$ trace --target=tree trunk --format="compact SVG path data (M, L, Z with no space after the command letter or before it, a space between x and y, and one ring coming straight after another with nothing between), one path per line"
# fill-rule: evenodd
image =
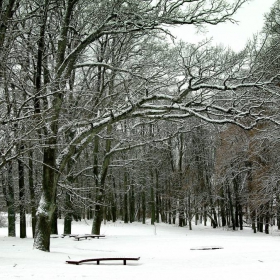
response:
M141 193L142 214L142 224L146 224L146 194L144 188Z
M151 225L154 225L155 221L155 204L154 193L154 189L153 184L151 184L150 193L150 203L151 219Z
M253 210L251 214L252 224L252 228L254 233L256 233L257 232L255 220L256 220L256 210Z
M160 215L161 207L160 202L159 185L159 173L157 169L155 171L156 184L155 185L156 192L155 193L155 220L158 224L160 221Z
M16 228L15 221L16 223L15 204L14 190L13 183L13 171L12 162L8 162L7 167L7 188L4 192L7 205L8 215L8 236L11 237L15 237L16 235Z
M31 217L32 229L32 233L33 239L35 235L36 219L36 203L35 188L34 183L33 164L33 151L30 150L29 153L28 169L29 187L30 198L31 208Z
M99 235L100 234L102 219L103 221L103 204L102 206L103 198L103 194L98 200L100 204L96 204L95 209L93 221L91 233Z
M229 183L228 185L228 193L229 205L229 209L231 218L232 226L233 230L237 229L236 228L235 224L234 211L232 200L230 188Z
M58 211L57 206L53 214L51 221L51 234L58 234L58 227L57 223L58 215Z
M72 208L71 197L69 191L67 191L65 195L65 212L66 210L64 217L64 234L71 234L72 218L72 213L73 215Z
M135 199L134 188L132 185L129 193L130 195L129 203L130 207L128 208L130 208L129 215L130 219L130 223L131 223L135 221Z
M189 192L188 199L188 214L187 212L188 217L186 218L188 218L189 230L192 230L192 218L193 214L191 210L191 197Z
M124 219L124 223L128 223L129 222L128 213L128 196L127 191L125 191L124 196L123 202L124 200L123 209Z
M71 216L69 220L69 217L65 217L64 220L64 234L71 234L72 222Z
M268 234L269 234L269 230L270 218L270 214L269 210L270 208L270 204L268 201L266 205L265 220L265 233Z
M19 201L20 219L20 238L26 238L26 222L25 203L25 193L24 174L24 164L22 160L20 159L18 159L18 169L19 181L18 179L19 185Z
M55 140L53 138L50 146L45 148L44 152L43 161L43 172L42 193L41 197L37 211L37 220L35 234L34 244L34 248L44 251L50 252L50 237L52 226L52 220L54 213L56 209L56 182L55 153L55 148L51 148L56 146Z
M239 215L239 226L240 230L243 230L243 215L242 206L240 203L238 209L238 215L239 213L238 217Z
M113 176L112 180L113 188L111 194L111 205L112 221L115 222L116 222L117 218L117 203L116 186L115 179Z
M224 197L222 197L220 201L221 217L222 223L222 227L225 227L226 225L226 217L225 208L224 201Z

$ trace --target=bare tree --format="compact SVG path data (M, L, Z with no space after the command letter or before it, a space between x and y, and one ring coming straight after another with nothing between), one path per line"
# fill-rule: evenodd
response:
M237 55L202 45L198 46L180 46L176 49L158 47L162 60L153 59L157 54L146 46L154 44L150 36L157 36L156 31L165 31L164 26L191 24L198 26L209 24L218 24L228 20L246 0L237 0L230 4L225 0L207 1L202 0L180 1L133 1L93 1L80 0L54 1L46 0L40 4L27 0L19 2L19 12L25 15L25 20L18 30L23 34L20 41L20 46L28 51L28 57L35 54L29 73L29 79L20 85L27 95L26 99L18 100L22 108L30 108L21 112L13 121L28 120L28 126L33 132L32 136L39 144L42 155L42 195L37 211L37 218L34 247L49 252L51 224L56 209L57 189L60 177L65 174L71 160L77 160L83 149L106 130L120 121L131 118L151 118L165 120L174 120L181 118L198 117L213 123L236 123L244 128L251 128L258 122L267 117L260 114L250 102L243 105L244 89L261 88L271 83L274 77L264 76L262 70L254 65L254 57L246 59L246 53ZM119 51L126 54L120 62L106 56L111 51ZM123 44L122 38L128 38L132 36L138 38L137 44ZM110 42L107 53L100 52L100 42ZM104 169L96 171L99 179L106 175L106 163ZM122 48L112 48L116 41ZM37 26L32 33L28 32L33 25ZM112 147L108 146L107 153Z

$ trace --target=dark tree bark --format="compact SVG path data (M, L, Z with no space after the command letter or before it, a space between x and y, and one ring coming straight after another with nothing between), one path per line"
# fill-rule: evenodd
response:
M19 201L20 219L20 238L26 238L26 220L25 201L25 194L24 167L24 163L21 158L18 159L18 163L19 187ZM23 149L23 147L20 148Z
M269 234L270 217L270 202L267 202L265 206L266 210L265 215L265 233L268 234Z
M159 191L160 193L159 186L159 172L156 168L155 173L155 191L156 189L155 194L155 220L158 224L160 221L161 204L160 196Z
M222 188L221 191L220 207L221 213L222 227L225 227L227 223L226 222L226 212L224 200L225 199L224 196L224 188Z
M113 176L113 189L111 197L111 206L112 218L113 222L116 222L117 218L117 203L116 186L115 179Z
M229 200L229 208L231 220L233 230L237 229L236 228L235 220L234 215L234 209L233 205L231 192L229 184L227 182L228 202Z
M150 204L149 202L150 206L151 220L151 225L154 225L155 223L155 203L154 192L154 188L151 184L150 191Z
M56 152L55 148L51 148L56 146L56 139L54 138L49 140L49 147L44 148L43 160L44 164L43 169L42 194L37 211L37 220L35 234L34 247L40 250L45 251L50 251L50 236L52 228L52 221L54 214L56 210L56 184L57 176L55 168L56 164L55 165Z
M53 214L51 221L51 234L58 234L58 227L57 223L58 217L58 209L57 206Z
M146 224L146 193L144 189L141 192L141 197L142 213L142 224Z
M130 208L129 206L130 212L129 210L130 223L133 223L135 220L135 196L133 184L130 189L129 196L129 204Z
M33 159L33 152L30 148L29 152L28 169L29 188L30 197L31 209L31 216L32 230L32 234L33 238L35 236L36 218L36 208L37 210L36 201L35 189L34 180Z
M254 233L257 233L256 220L256 210L253 210L251 213L252 224L252 228Z
M66 212L64 216L64 234L71 234L72 222L72 204L70 198L70 194L67 190L65 197L65 204Z
M4 193L7 205L8 215L8 236L13 237L17 236L16 235L16 228L15 221L16 223L15 203L15 199L13 183L13 169L12 162L8 162L7 167L7 188L4 188Z

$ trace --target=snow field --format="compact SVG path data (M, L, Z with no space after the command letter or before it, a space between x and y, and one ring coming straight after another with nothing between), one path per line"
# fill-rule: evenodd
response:
M262 233L253 234L250 228L246 228L242 231L225 231L221 228L215 229L202 226L193 226L193 231L175 226L157 223L156 227L139 223L125 224L121 222L102 224L101 234L106 234L105 238L76 241L72 238L51 238L51 253L46 253L33 249L33 240L31 236L31 227L28 228L28 238L24 239L7 237L7 228L0 228L0 279L22 279L26 280L35 279L43 280L68 279L131 280L144 280L187 279L196 280L205 279L209 280L216 279L235 279L239 280L248 279L258 280L263 279L280 279L279 265L280 261L280 235L266 235ZM69 265L64 262L69 259L78 260L98 257L140 257L140 261L128 261L125 267L121 261L101 262L99 266L94 263L88 263L80 265ZM82 222L73 222L72 233L83 234L91 232L91 221ZM217 246L224 248L216 250L191 250L192 247ZM63 233L62 220L59 224L59 233Z

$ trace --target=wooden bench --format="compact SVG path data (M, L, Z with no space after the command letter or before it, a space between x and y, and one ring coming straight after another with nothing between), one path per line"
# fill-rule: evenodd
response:
M77 234L62 234L62 237L67 237L65 236L70 237L75 237L79 235Z
M77 261L66 261L66 263L70 264L74 264L79 265L79 264L87 262L91 262L96 261L97 265L99 265L101 261L110 261L121 260L123 261L123 265L126 265L126 263L129 259L130 262L130 260L137 261L141 258L140 257L136 258L129 258L119 257L115 257L113 258L98 258L88 259Z
M198 246L200 247L195 247L189 249L191 250L212 250L223 249L223 247L219 246Z
M101 237L105 237L105 235L99 235L91 234L88 234L84 235L76 235L72 237L76 238L74 239L78 241L82 238L85 238L86 239L90 237L91 238L97 238L99 239Z

